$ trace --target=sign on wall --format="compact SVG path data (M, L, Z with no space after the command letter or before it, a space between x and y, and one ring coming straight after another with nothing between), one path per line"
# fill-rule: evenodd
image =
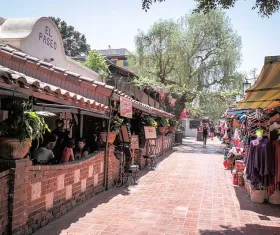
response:
M131 138L131 147L132 151L134 149L139 149L139 140L138 135L132 135Z
M155 139L157 138L156 129L155 127L148 126L144 126L145 138L148 139Z
M56 32L51 31L51 28L47 26L44 26L43 30L40 31L38 37L39 35L39 41L40 41L49 47L54 49L55 51L57 48L57 43L53 37L52 34Z
M132 101L126 98L121 96L120 99L120 116L128 118L132 118Z

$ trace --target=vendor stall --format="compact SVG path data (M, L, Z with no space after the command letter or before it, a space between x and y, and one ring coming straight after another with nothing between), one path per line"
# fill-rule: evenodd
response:
M246 96L237 105L237 110L247 109L248 110L236 119L239 125L238 131L234 133L234 138L240 140L234 143L240 148L244 150L240 160L236 160L233 166L232 161L234 154L233 148L225 155L226 159L224 163L226 168L233 167L233 180L234 184L239 184L239 180L241 176L244 180L246 190L250 196L251 200L255 202L262 203L266 200L272 204L280 204L280 126L280 92L280 63L278 60L279 57L266 57L264 66L258 79L254 85L246 91Z

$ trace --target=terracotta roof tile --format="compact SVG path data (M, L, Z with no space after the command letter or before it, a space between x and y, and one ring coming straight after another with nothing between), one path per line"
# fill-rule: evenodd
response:
M17 51L15 49L8 46L1 46L1 49L8 52L13 53L11 52Z
M80 74L75 73L67 70L67 71L64 72L68 75L69 75L79 78L80 76Z
M33 57L29 55L28 55L25 57L29 60L36 62L40 61L39 60L38 58Z
M27 57L27 54L24 53L19 51L14 51L13 54L23 57Z
M0 83L3 82L7 84L13 84L13 80L20 84L21 84L25 85L23 89L32 89L39 92L45 91L44 92L49 95L55 94L58 98L60 97L63 99L68 98L68 97L72 99L76 102L78 101L81 105L93 105L96 103L95 101L76 94L60 88L56 86L42 82L40 80L30 77L18 72L14 71L2 66L0 66L0 77L3 78L3 81L0 80ZM107 111L108 111L108 107L104 105L102 105L102 110ZM94 110L95 111L97 110L94 108L89 108ZM98 106L101 107L101 104L98 103Z

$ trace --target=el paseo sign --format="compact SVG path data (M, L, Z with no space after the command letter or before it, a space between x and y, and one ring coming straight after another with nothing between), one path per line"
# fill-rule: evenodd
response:
M53 40L52 33L50 27L46 26L45 27L43 33L41 32L39 32L39 41L40 41L51 48L53 48L55 51L57 48L57 42Z

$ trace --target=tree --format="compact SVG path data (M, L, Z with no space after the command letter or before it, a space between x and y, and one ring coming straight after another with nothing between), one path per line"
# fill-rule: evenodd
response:
M195 0L197 3L197 8L193 11L196 12L202 12L207 13L214 9L218 9L216 8L220 7L223 9L228 9L234 7L236 3L239 0ZM258 9L258 13L262 16L264 17L268 17L278 11L280 6L280 1L278 0L255 0L255 5L251 8L254 9ZM166 0L142 0L142 7L146 12L150 7L150 5L154 2L162 2Z
M89 68L93 70L99 74L102 78L104 80L105 80L109 79L111 74L106 60L104 56L100 55L97 51L93 50L89 52L89 54L84 65Z
M179 31L178 24L172 20L160 20L153 25L147 32L139 31L137 36L135 37L135 41L137 53L131 57L133 64L138 68L139 74L143 77L151 77L155 80L161 82L162 84L166 84L168 78L173 72L177 57L177 51L176 51L179 38Z
M240 77L236 70L239 64L241 56L241 39L232 28L229 18L221 10L214 10L205 15L197 13L184 16L177 22L170 20L156 22L147 32L140 31L136 37L136 52L131 58L131 62L136 69L140 77L135 83L140 87L146 87L148 79L150 84L155 83L154 87L159 87L166 92L162 95L161 104L162 108L174 112L178 118L186 104L191 102L202 93L206 90L215 91L227 92L231 89L236 89L240 81ZM176 99L175 105L170 105L170 96Z
M68 56L73 57L81 55L88 55L90 50L90 46L87 42L85 35L80 33L81 32L76 31L74 27L70 25L67 25L67 23L59 18L51 17L49 17L56 25L60 31L62 38L65 51L65 54Z

